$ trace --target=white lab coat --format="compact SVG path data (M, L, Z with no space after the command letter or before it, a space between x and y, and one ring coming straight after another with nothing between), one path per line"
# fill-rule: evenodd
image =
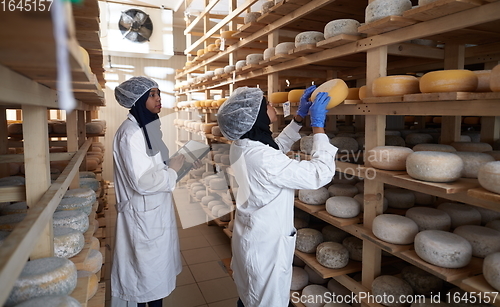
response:
M299 131L301 126L292 121L275 140L281 151L259 142L247 139L237 140L231 145L230 158L236 181L239 185L236 202L237 206L232 239L232 250L233 254L231 266L238 293L245 307L285 307L289 305L293 257L295 245L296 233L293 222L294 210L294 189L316 189L331 181L335 171L334 157L338 149L329 143L328 137L324 134L314 134L314 143L311 161L298 161L285 156L292 144L300 138Z
M143 133L134 117L129 113L128 119L124 121L117 131L113 143L113 151L117 217L115 242L111 280L111 295L120 301L135 302L148 302L166 297L174 290L176 283L176 276L181 272L182 268L177 228L173 204L172 193L176 183L177 173L163 164L161 153L149 157L146 152L146 143Z

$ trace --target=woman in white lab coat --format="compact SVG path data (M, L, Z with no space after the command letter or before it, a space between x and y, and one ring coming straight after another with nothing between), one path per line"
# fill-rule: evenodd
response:
M307 88L302 98L297 114L289 125L273 141L269 125L276 120L276 110L266 102L261 89L255 88L239 87L220 108L218 114L219 127L226 138L234 141L231 146L230 155L231 164L238 187L236 202L237 206L232 239L232 250L233 254L231 266L240 299L237 306L254 307L286 307L289 303L296 230L293 225L294 189L316 189L325 185L332 180L335 170L334 157L338 149L330 143L323 130L329 98L326 93L320 93L312 105L309 101L310 96L315 87ZM311 161L299 161L289 158L286 154L294 142L300 139L299 132L303 118L310 112L314 143Z
M112 306L140 306L161 307L163 298L169 295L174 290L176 283L176 276L180 273L182 268L178 236L172 196L177 177L177 172L184 163L182 154L169 160L169 152L162 139L158 114L161 109L160 93L156 82L146 77L133 77L119 85L115 90L115 97L119 104L130 109L128 117L117 130L113 143L114 176L117 205L117 215L115 243L111 279Z

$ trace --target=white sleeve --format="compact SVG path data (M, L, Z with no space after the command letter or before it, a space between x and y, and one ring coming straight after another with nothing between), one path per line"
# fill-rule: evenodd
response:
M289 152L292 145L301 138L299 132L302 127L302 126L298 124L293 120L282 130L282 131L275 139L275 141L279 147L282 152L286 154L288 152Z

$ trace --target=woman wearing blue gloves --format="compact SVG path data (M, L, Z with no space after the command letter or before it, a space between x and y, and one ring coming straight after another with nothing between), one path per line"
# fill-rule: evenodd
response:
M307 89L301 99L298 111L291 123L273 140L269 125L277 119L275 109L267 103L260 88L239 87L220 108L217 116L221 131L226 138L233 141L230 152L231 165L239 188L236 198L237 207L232 239L232 248L233 256L231 265L233 275L240 298L238 306L254 307L261 306L288 307L296 230L293 225L294 189L316 189L325 185L331 181L335 172L335 155L338 149L331 144L323 129L327 113L326 106L331 98L325 93L318 94L314 102L308 101L316 86ZM286 155L293 143L300 139L299 131L303 120L310 113L314 144L310 161L298 161L290 158Z

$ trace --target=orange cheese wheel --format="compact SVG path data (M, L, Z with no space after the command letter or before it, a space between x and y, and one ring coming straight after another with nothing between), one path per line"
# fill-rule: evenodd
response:
M210 51L217 51L217 45L215 44L210 44L207 46L207 50Z
M300 99L304 93L305 90L303 89L295 89L297 90L292 90L289 92L288 93L288 101L290 101L292 103L296 103L300 102Z
M496 92L500 92L500 64L499 64L492 69L490 76L490 87L491 91Z
M348 94L346 98L346 100L358 100L360 99L359 94L359 88L348 88Z
M490 86L490 80L491 70L482 70L478 71L473 71L476 75L478 79L478 84L476 90L476 92L489 92L491 91Z
M388 76L376 78L373 82L372 87L372 93L374 97L396 96L417 93L419 92L419 82L417 78L413 76L407 75L396 75L392 76Z
M199 49L201 50L197 50L197 56L200 56L204 54L205 53L205 49Z
M332 79L322 84L315 89L311 96L311 101L314 101L318 93L323 92L327 92L330 100L326 108L329 109L334 107L341 103L345 100L348 95L348 88L345 82L341 79Z
M275 92L270 95L269 101L274 104L279 104L288 101L288 92Z
M364 85L360 87L359 90L359 97L361 100L367 97L366 96L367 87L368 86Z
M232 35L237 32L235 31L221 31L221 38L228 39L232 38Z
M462 122L465 124L472 125L476 125L480 124L480 117L472 116L467 116L469 117L464 117L462 118Z
M435 71L429 72L423 75L420 80L420 91L423 93L454 92L470 92L476 90L478 83L478 79L475 73L469 70L443 70L439 71Z
M442 117L434 117L433 119L433 123L442 123Z

